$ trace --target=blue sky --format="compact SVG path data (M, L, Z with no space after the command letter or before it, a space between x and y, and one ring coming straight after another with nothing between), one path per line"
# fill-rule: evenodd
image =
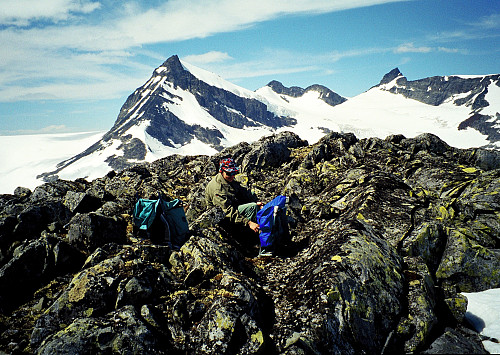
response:
M464 74L468 75L500 73L500 0L494 0L268 0L159 0L137 1L121 0L0 0L0 135L105 130L111 128L127 96L148 80L154 69L174 53L185 61L216 73L236 84L255 91L272 80L280 80L284 85L306 87L313 84L321 84L346 97L355 96L377 84L385 73L396 67L410 80L436 75Z

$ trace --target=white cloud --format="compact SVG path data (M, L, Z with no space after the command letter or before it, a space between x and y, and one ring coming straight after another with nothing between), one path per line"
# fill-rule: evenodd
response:
M410 43L405 43L395 48L394 48L393 52L398 54L407 53L427 53L434 52L455 53L465 53L464 51L456 48L451 48L439 46L440 47L433 47L425 46L415 47L413 43L409 42Z
M497 14L491 14L487 16L481 18L478 22L472 23L470 24L474 26L484 29L496 29L500 28L500 14L496 13Z
M437 50L441 52L450 53L458 53L463 52L459 49L453 48L442 47L438 47Z
M110 13L100 13L104 19L98 24L90 24L82 20L60 26L50 26L39 28L27 28L23 30L3 30L5 36L17 43L21 40L36 46L45 46L56 49L61 48L95 51L110 49L126 49L146 44L185 40L195 38L203 38L217 33L240 30L261 22L288 14L323 13L405 0L335 0L297 0L293 1L285 0L256 0L251 2L244 0L171 0L156 8L141 8L137 3L126 2L119 5ZM55 19L59 17L66 18L71 11L95 10L99 3L81 3L76 0L36 0L42 3L53 4L53 11L16 11L18 19L29 19L46 16ZM9 2L32 2L29 0L1 0Z
M0 3L0 24L8 25L27 26L31 21L43 19L55 22L68 19L71 15L76 13L87 14L92 12L100 7L100 3L81 0L2 0Z
M231 63L199 63L203 68L212 72L216 73L227 80L236 82L242 79L268 76L273 77L285 74L310 73L316 73L319 75L330 75L335 72L331 65L341 60L350 58L367 56L373 54L391 52L393 48L378 48L374 47L364 49L344 51L336 51L317 54L313 54L280 49L263 49L259 52L258 59L242 61ZM182 59L191 64L198 64L188 60L189 56Z
M233 59L228 53L224 52L215 51L211 51L206 53L198 55L189 55L183 58L186 62L194 64L199 64L214 63L223 62L228 60Z
M411 42L403 44L396 48L394 50L395 53L428 53L432 51L432 49L433 48L424 46L420 47L415 47L413 43Z
M443 31L428 37L429 40L439 42L451 42L476 40L499 37L500 35L498 30L500 27L500 14L496 13L480 18L474 22L469 22L462 28L452 31Z
M150 2L127 1L118 3L104 0L0 0L0 48L9 48L0 52L0 101L11 101L35 98L55 98L62 99L116 97L140 85L137 79L151 72L151 68L144 68L135 56L143 54L154 57L155 53L148 52L143 45L206 37L218 33L243 29L263 21L290 14L322 13L406 0L256 0L250 2L246 0L169 0L156 7L151 7ZM254 71L246 70L243 76L254 76L260 73L285 71L290 72L310 70L311 64L300 65L293 64L287 69L277 68L276 64L266 67L253 67ZM230 54L214 51L190 58L196 64L212 64L230 60ZM125 78L125 72L133 78ZM27 25L40 21L34 26Z
M192 38L203 38L217 33L240 30L260 22L265 21L281 16L289 14L324 13L405 0L304 0L256 0L252 1L244 0L170 0L160 7L143 11L142 13L136 13L119 21L117 27L121 33L127 34L137 44L154 43L168 41L184 40Z

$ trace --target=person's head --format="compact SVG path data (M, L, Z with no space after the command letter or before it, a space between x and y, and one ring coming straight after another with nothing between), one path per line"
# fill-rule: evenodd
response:
M222 175L226 181L232 182L234 179L235 175L239 173L239 167L237 166L232 158L225 158L220 161L219 170Z

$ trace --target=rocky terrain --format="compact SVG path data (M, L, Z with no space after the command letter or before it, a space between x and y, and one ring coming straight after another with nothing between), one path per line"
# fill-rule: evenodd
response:
M72 181L56 180L33 189L17 188L12 195L0 195L0 352L50 354L124 353L157 354L300 354L485 353L480 336L470 329L464 318L468 300L459 293L500 287L500 153L494 150L452 148L431 133L408 139L400 135L386 138L357 139L353 134L330 133L313 146L289 132L263 138L253 144L241 143L212 156L170 156L155 162L137 165L90 182L83 179ZM202 199L205 185L216 172L217 161L224 155L232 155L243 169L238 178L266 202L279 193L289 196L288 216L291 235L274 257L257 258L257 236L248 231L219 227L220 210L206 210ZM156 235L148 239L133 227L131 212L137 197L156 197L159 193L185 201L191 236L178 252L170 250Z

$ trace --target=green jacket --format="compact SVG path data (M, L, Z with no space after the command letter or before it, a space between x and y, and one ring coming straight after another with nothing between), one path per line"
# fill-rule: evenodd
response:
M246 203L258 201L257 197L247 189L243 187L237 181L227 182L219 172L216 176L214 176L205 189L205 194L206 202L209 207L216 206L221 207L227 217L231 222L241 224L248 224L249 219L242 216L238 211L238 206Z

